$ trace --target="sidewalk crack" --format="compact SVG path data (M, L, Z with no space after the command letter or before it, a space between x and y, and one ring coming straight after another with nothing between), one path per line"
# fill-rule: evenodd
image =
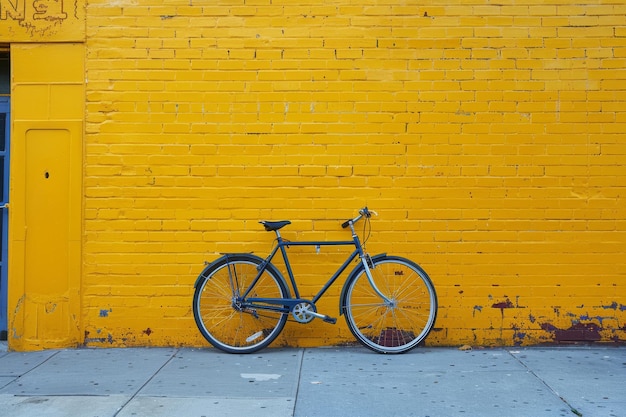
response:
M0 390L5 388L14 383L17 383L20 379L34 371L36 369L40 367L44 364L49 361L54 357L58 355L61 350L57 350L46 358L31 368L20 374L15 377L5 384L0 386ZM11 379L14 375L6 375Z
M129 403L133 401L137 396L154 378L159 372L174 359L180 350L181 349L175 349L171 356L150 376L122 406L114 413L112 417L115 417L127 407Z
M295 415L297 407L298 397L299 392L302 381L301 382L302 374L302 370L304 358L304 356L306 349L301 349L300 352L299 363L297 367L297 371L298 375L297 376L296 387L294 395L294 399L292 416L296 416Z
M536 378L539 381L555 396L559 398L569 409L575 416L583 417L583 414L574 407L562 396L554 389L532 369L523 361L509 350L505 349L506 352L511 356L520 364L526 369L526 371Z

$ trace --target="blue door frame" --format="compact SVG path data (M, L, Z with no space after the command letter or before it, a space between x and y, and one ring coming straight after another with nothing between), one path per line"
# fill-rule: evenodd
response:
M7 290L8 282L8 273L7 269L8 257L8 209L9 187L9 152L10 148L9 144L10 132L10 102L9 97L0 97L0 174L2 178L0 178L1 193L0 208L1 217L0 221L1 231L0 236L0 306L0 340L7 340L8 323L7 319L8 309L8 294Z

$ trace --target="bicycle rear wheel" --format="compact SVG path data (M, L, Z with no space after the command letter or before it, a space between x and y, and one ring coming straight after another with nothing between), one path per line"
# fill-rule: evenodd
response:
M226 255L207 267L200 275L196 284L193 302L194 317L198 328L207 341L220 350L230 353L251 353L266 347L280 334L287 320L287 314L277 311L242 306L239 298L248 288L258 274L258 269L263 260L256 256L247 254ZM279 272L270 263L247 296L262 298L289 298L289 290Z
M373 290L363 266L349 278L342 302L342 310L349 328L357 340L370 349L380 353L403 353L415 347L426 338L435 323L437 311L437 298L434 286L427 274L420 266L405 258L389 256L373 258L373 268L370 268L376 286L391 302L387 303Z

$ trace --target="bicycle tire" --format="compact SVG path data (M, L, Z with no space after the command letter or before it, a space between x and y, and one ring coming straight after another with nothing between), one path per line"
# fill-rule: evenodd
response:
M391 305L386 304L374 290L369 282L364 267L357 268L348 279L341 306L349 329L357 340L366 347L380 353L404 353L414 348L427 337L434 325L437 313L437 298L435 288L429 276L419 265L405 258L392 256L379 256L373 258L370 269L376 285L381 292L392 301Z
M287 314L281 312L247 308L242 308L236 303L236 299L251 283L258 273L263 260L255 255L247 254L235 254L224 256L206 267L200 275L196 283L193 301L193 311L196 324L203 337L213 346L228 353L253 353L266 347L276 339L284 327L287 320ZM254 288L249 294L250 297L283 298L290 298L289 290L282 276L274 266L270 264L266 268Z

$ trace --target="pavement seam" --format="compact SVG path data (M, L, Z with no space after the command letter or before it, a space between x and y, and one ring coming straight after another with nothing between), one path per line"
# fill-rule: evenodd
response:
M562 396L554 389L532 369L523 361L517 356L509 350L505 349L506 352L511 356L519 363L533 376L545 386L551 393L562 401L574 415L581 417L584 415L574 407Z
M295 416L296 410L297 408L298 396L301 384L302 372L303 365L304 359L304 355L306 351L306 349L301 349L300 361L299 362L297 369L298 377L297 375L296 390L295 388L293 407L292 416Z
M115 417L127 407L129 403L133 401L138 395L154 378L157 374L174 359L180 350L178 347L173 353L153 374L138 388L135 392L112 416Z
M28 369L27 371L19 375L13 379L13 381L8 384L6 385L8 385L15 382L16 381L32 372L36 369L40 367L47 362L60 353L60 349L49 356L44 360L33 367Z

